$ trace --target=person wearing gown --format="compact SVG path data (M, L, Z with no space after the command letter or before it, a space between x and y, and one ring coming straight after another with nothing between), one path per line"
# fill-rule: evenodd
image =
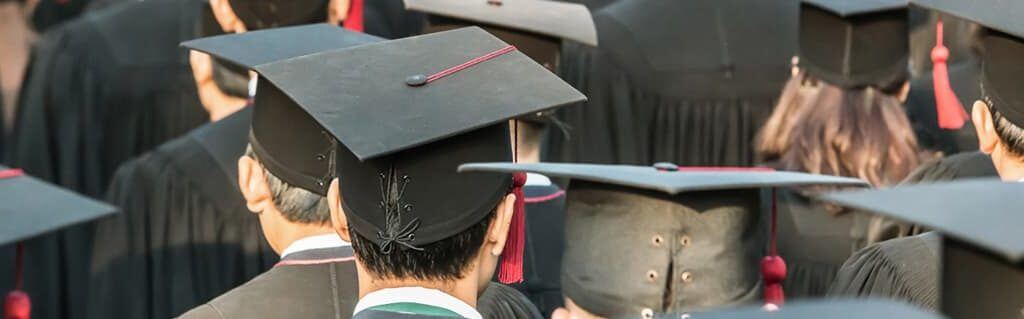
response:
M607 5L594 13L599 46L595 48L578 44L567 44L563 50L560 72L564 79L588 96L588 102L567 107L557 113L558 119L567 124L569 135L550 134L543 157L543 161L649 165L658 162L670 162L682 166L748 166L755 163L753 137L769 115L788 74L789 60L796 51L797 2L733 0L721 1L663 1L621 0Z
M272 267L277 261L275 254L265 242L256 219L245 209L237 181L237 161L244 153L253 113L248 106L220 120L206 125L123 165L114 177L107 200L124 208L124 215L97 223L95 232L98 244L93 247L92 262L95 268L90 283L97 293L92 295L90 315L96 318L122 317L145 318L164 318L180 314L233 288ZM355 36L329 25L323 24L283 31L265 45L286 47L242 62L268 61L374 41L379 38L368 36ZM205 73L214 93L229 96L244 103L248 96L249 76L242 72L235 80L231 76L209 79L217 71ZM225 32L208 13L198 33L215 35ZM365 26L375 32L387 30L375 15L365 15ZM226 70L239 67L230 60L217 59L214 68ZM148 300L127 306L118 301L133 298ZM208 109L226 107L233 111L239 108L228 105L203 105ZM161 278L149 278L149 273L165 273ZM319 17L309 22L327 21L325 17ZM231 101L227 99L200 99L206 101Z
M518 2L515 6L499 6L483 1L469 6L462 0L434 1L406 0L410 10L421 11L427 14L426 32L435 32L473 25L479 26L522 51L535 61L553 72L557 72L562 48L566 42L577 42L593 46L597 44L597 38L590 12L584 6L551 1ZM526 183L523 188L525 199L525 220L524 282L511 285L530 299L540 309L540 313L547 315L563 304L559 277L563 248L565 191L542 174L528 173ZM563 128L549 111L520 118L512 122L517 162L535 163L540 161L543 141L547 134L564 134ZM558 16L558 19L546 19L547 16Z
M776 169L860 178L874 186L894 185L917 167L922 158L901 103L907 77L908 39L908 13L905 1L881 1L869 3L849 3L845 1L807 0L800 4L800 50L795 71L784 89L778 105L758 135L757 144L758 156L767 165ZM826 294L839 269L851 254L867 245L870 215L825 206L813 200L813 196L828 189L782 190L778 197L779 254L786 260L789 271L783 286L787 296L795 299L820 297ZM873 38L870 42L847 41L843 34L858 38Z
M957 154L925 165L908 180L906 184L923 184L944 182L981 177L997 177L1006 182L1018 182L1024 179L1024 144L1019 143L1024 140L1024 119L1018 115L1024 106L1017 97L1022 93L1013 86L1019 83L1020 74L1012 71L1024 53L1024 29L1007 28L1015 19L992 14L1002 8L984 4L963 7L952 1L934 1L923 7L956 16L978 23L984 27L978 38L982 67L979 74L980 94L972 104L972 123L976 131L980 151ZM941 254L928 254L921 244L935 240L927 238L933 233L914 235L932 228L914 223L924 220L904 220L893 223L888 215L882 219L887 221L885 231L896 236L913 236L879 243L859 253L845 264L829 294L833 296L878 296L904 300L933 308L944 307L949 291L942 290L941 274L930 270L949 266L938 267L943 258ZM944 299L938 300L934 293L937 288ZM944 198L953 198L967 195L955 194ZM961 214L964 212L944 212L948 214ZM876 280L887 276L890 280Z

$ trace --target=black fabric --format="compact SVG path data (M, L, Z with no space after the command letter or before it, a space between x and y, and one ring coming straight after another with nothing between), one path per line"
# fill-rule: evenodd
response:
M243 23L248 31L267 28L273 28L325 21L327 16L327 8L328 0L228 0L232 10Z
M116 167L124 161L207 121L208 115L199 105L185 52L177 49L177 43L191 36L202 0L156 0L141 2L128 2L91 12L61 26L53 51L35 55L26 89L31 92L20 102L7 154L9 165L24 168L29 174L92 197L101 197ZM92 225L80 225L26 242L25 290L33 296L33 318L78 318L86 314L91 290L87 285L92 241Z
M868 297L893 299L913 304L927 309L938 310L939 294L939 272L941 257L941 237L935 233L925 233L921 235L890 240L873 245L857 252L843 265L828 294L832 297Z
M541 314L549 315L556 309L563 306L564 301L560 283L561 261L564 248L565 204L565 194L557 185L528 185L522 188L526 198L525 209L526 214L524 264L524 282L512 286L524 294L537 307Z
M188 319L283 318L305 319L326 318L351 318L358 296L357 274L354 261L345 261L308 265L281 265L273 268L238 287L184 314L179 318ZM336 254L335 258L343 256Z
M1019 259L1007 260L1004 256L993 253L990 249L982 248L951 236L944 236L942 244L941 273L941 308L943 313L953 319L982 318L1011 318L1019 316L1024 305L1021 301L1024 294L1024 272Z
M907 116L911 123L919 144L923 148L941 152L946 155L950 155L961 152L970 152L978 149L978 141L972 121L967 121L961 129L953 131L940 128L938 123L933 80L930 73L911 80L910 89L905 105ZM971 113L974 102L981 99L979 72L979 61L968 60L949 66L949 81L954 92L967 113Z
M90 281L91 288L89 318L166 318L178 315L244 282L270 268L278 259L265 240L257 218L245 206L237 185L237 160L244 152L251 111L247 108L220 121L210 124L123 165L114 179L107 200L124 208L124 215L98 223L96 230L96 246L92 255L94 274Z
M882 8L869 10L848 16L839 15L821 6L821 2L845 5L848 1L816 1L817 5L805 0L800 9L800 66L814 77L845 88L871 87L886 88L908 76L909 39L908 34L908 12L903 1L903 5L895 8L885 1L874 3Z
M485 290L478 300L477 307L483 317L489 319L540 319L545 318L528 298L514 288L497 283L491 282Z
M851 254L864 247L865 238L863 220L854 212L831 212L822 204L814 202L794 191L786 190L777 190L777 244L778 254L785 260L787 267L787 277L782 283L787 300L796 299L819 298L825 296L839 269Z
M982 37L981 41L983 48L981 58L983 62L981 74L982 90L987 102L1008 120L1020 127L1024 126L1024 92L1020 86L1020 75L1024 70L1024 66L1016 62L1019 57L1024 55L1024 40L1020 37L989 30Z
M678 195L669 195L659 192L573 181L567 199L566 242L561 281L564 295L582 308L601 317L639 316L646 307L659 313L689 311L758 303L762 292L759 262L766 246L767 229L758 190L690 192Z
M662 1L622 0L605 7L593 15L599 38L599 49L576 44L566 44L562 51L561 76L588 97L589 102L564 108L556 114L569 128L569 137L551 133L543 156L546 161L649 165L656 162L671 162L681 165L749 165L754 163L753 137L771 111L775 100L789 75L789 61L796 52L796 28L798 5L797 1Z
M406 10L404 4L404 0L373 0L364 2L364 26L367 33L390 39L397 39L420 34L425 22L424 14L417 12Z
M963 179L993 177L998 177L998 173L995 168L991 158L986 154L978 151L956 154L932 161L921 165L905 179L904 184L930 183Z

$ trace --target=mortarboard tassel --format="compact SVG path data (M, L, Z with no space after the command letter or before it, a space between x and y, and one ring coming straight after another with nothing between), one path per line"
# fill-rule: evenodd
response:
M363 4L364 0L350 0L350 4L349 11L343 23L343 27L353 31L364 32L364 25Z
M523 281L523 263L525 240L525 200L523 189L527 179L527 175L522 172L513 173L513 180L512 191L515 196L512 219L510 223L509 232L501 258L498 276L499 282L506 284L518 283ZM517 163L518 139L518 122L513 119L513 161Z
M31 302L28 294L21 290L23 277L22 278L23 264L23 245L19 242L16 247L15 289L7 294L4 304L4 319L30 319Z
M947 61L950 55L949 50L943 45L943 23L941 20L936 23L936 44L931 53L931 57L933 64L933 85L935 96L938 126L943 129L950 130L959 130L969 118L958 98L952 89L949 79Z
M764 257L761 262L761 271L764 284L764 300L766 305L773 305L780 308L784 303L785 299L782 284L787 274L787 268L785 262L782 257L777 255L776 242L776 191L773 187L771 196L772 198L770 222L770 239L769 237L770 250L769 255Z
M516 197L512 219L510 224L509 233L501 258L501 262L499 268L498 278L501 283L506 284L518 283L523 281L523 260L525 240L525 200L522 189L526 181L526 173L518 172L513 175L513 193Z

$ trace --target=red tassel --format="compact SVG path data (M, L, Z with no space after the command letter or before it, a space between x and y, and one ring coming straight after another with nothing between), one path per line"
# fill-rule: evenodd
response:
M761 268L764 284L764 300L766 304L772 304L778 306L782 306L785 300L784 293L782 286L782 282L786 278L787 268L783 259L779 256L765 256L761 262Z
M15 290L9 292L4 301L4 319L30 319L31 302L28 294L20 290L22 286L23 256L23 246L19 242L16 247L15 266Z
M762 279L764 284L764 300L767 305L772 305L780 307L784 304L785 300L784 292L781 284L785 279L787 275L787 268L785 262L781 256L778 256L776 242L777 234L776 217L777 213L776 200L776 191L773 187L771 194L770 234L769 241L769 254L762 259L761 266Z
M348 14L343 23L343 27L353 31L364 32L363 0L350 0L350 6Z
M30 317L31 303L28 294L20 290L14 290L7 294L4 305L4 319L29 319Z
M936 104L938 126L943 129L950 130L957 130L961 128L969 118L967 114L952 88L949 79L947 61L950 55L949 51L943 44L943 24L941 20L936 23L936 44L931 53L931 57L933 64L933 81Z
M525 200L522 189L526 181L526 173L519 172L513 175L513 193L516 197L514 205L514 209L508 237L501 258L501 262L499 268L498 278L501 283L506 284L518 283L523 281L523 260L525 240Z

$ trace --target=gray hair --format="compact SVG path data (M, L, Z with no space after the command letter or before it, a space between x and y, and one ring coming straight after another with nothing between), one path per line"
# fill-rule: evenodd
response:
M321 225L330 223L330 216L329 209L326 197L320 195L299 187L288 184L267 170L261 163L261 168L264 174L271 193L273 203L281 213L288 221L306 224L319 224ZM259 162L260 160L252 149L251 145L248 145L246 150L245 155L254 159Z

